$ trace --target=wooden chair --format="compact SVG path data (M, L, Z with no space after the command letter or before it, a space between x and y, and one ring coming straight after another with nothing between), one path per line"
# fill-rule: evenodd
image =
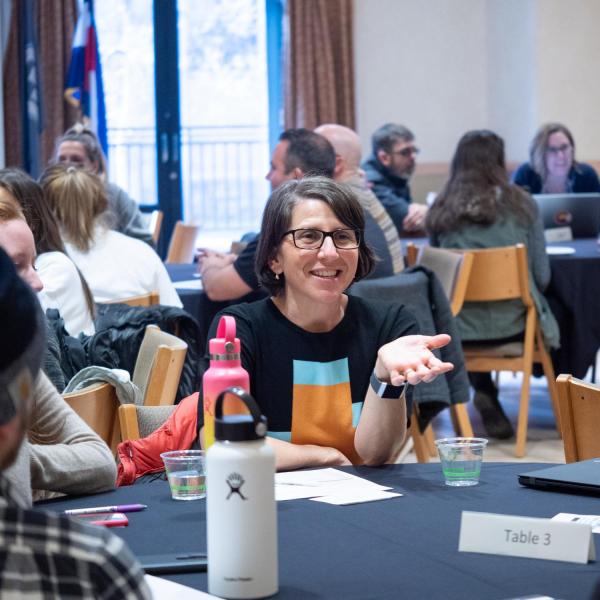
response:
M440 282L449 301L452 314L456 316L462 307L473 262L473 255L467 252L463 253L445 249L428 246L417 246L410 241L407 245L407 262L408 266L421 265L433 271ZM450 405L451 419L457 436L473 437L474 433L465 402L464 403ZM432 429L429 425L423 433L431 456L437 456L437 452L434 442L434 434ZM418 457L417 444L415 439L415 453Z
M600 457L600 387L580 380L566 374L562 374L557 377L558 402L560 414L560 421L566 462L570 463Z
M78 391L63 394L63 398L69 405L106 443L114 454L116 454L116 448L120 440L120 432L117 420L119 403L114 386L108 383L93 384L93 385Z
M196 247L196 240L200 227L196 225L185 224L179 220L175 225L171 238L165 263L192 263Z
M158 292L149 292L149 293L137 296L129 297L121 299L113 300L106 302L106 304L120 303L129 305L130 306L137 306L146 307L156 305L160 303L159 296Z
M428 246L417 247L410 241L407 245L407 266L421 265L426 267L435 273L443 288L450 303L452 313L455 317L459 313L462 306L473 262L473 258L470 252L461 252Z
M148 228L151 234L153 242L157 244L159 239L164 215L163 211L159 210L155 210L151 212L149 222Z
M529 406L530 379L534 362L541 362L545 374L559 432L560 424L554 370L539 327L535 305L530 293L527 254L526 247L522 244L509 247L469 250L473 257L473 263L465 297L465 302L494 302L513 299L521 300L526 312L524 338L523 342L494 346L472 343L462 343L467 371L482 372L501 371L505 370L523 373L517 430L515 455L520 458L524 456L527 434Z
M132 380L141 390L144 398L143 404L147 406L164 405L169 405L174 403L187 350L187 345L184 341L173 335L162 331L155 325L148 325L136 360Z
M118 415L120 426L121 439L124 441L129 440L136 440L145 437L154 431L163 424L176 408L176 405L162 406L137 406L133 404L122 404L118 410Z

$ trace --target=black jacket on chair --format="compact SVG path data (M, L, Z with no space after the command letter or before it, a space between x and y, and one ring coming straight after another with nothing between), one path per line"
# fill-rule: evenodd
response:
M64 328L64 323L57 310L47 310L47 317L50 327L54 331L60 350L60 364L66 384L76 372L84 367L93 365L102 367L123 369L132 374L147 325L154 324L164 331L176 335L188 344L188 348L175 401L177 403L183 398L199 390L200 384L199 360L203 351L199 346L199 327L196 321L184 310L174 307L158 305L147 307L134 307L123 304L99 304L95 321L96 333L90 337L82 334L77 338L70 336Z

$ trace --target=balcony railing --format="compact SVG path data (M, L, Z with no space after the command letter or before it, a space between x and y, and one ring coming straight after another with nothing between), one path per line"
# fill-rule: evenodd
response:
M181 164L184 220L201 224L204 231L227 229L256 229L268 192L268 186L264 176L268 168L268 132L266 126L236 126L232 127L193 127L181 128ZM116 129L108 130L109 144L109 179L122 187L140 204L154 204L158 203L156 175L156 150L155 131L151 128L138 128Z

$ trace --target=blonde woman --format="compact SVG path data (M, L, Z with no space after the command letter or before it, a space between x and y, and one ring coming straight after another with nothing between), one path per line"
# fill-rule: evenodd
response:
M39 184L24 172L16 168L0 169L0 194L5 198L9 197L17 202L33 234L37 256L35 263L35 269L44 287L37 296L44 310L51 308L58 310L70 335L77 336L81 333L91 335L95 332L94 319L95 307L91 293L83 277L71 259L67 256L55 217L48 207Z
M533 194L577 193L600 192L600 182L596 172L590 165L575 161L575 142L572 134L566 126L560 123L549 123L541 126L536 133L530 145L530 161L521 165L513 175L513 182Z
M147 244L110 229L107 220L108 203L104 185L97 176L85 169L58 164L48 168L42 176L41 183L47 201L58 221L67 252L83 274L89 285L96 302L105 302L148 293L154 291L158 292L161 304L182 307L181 302L163 264L157 254Z
M78 122L66 131L56 142L53 162L87 169L100 177L104 185L108 202L109 219L107 221L109 227L124 234L141 240L151 245L153 244L150 232L144 225L142 216L137 203L121 188L107 180L107 164L99 141L95 133Z

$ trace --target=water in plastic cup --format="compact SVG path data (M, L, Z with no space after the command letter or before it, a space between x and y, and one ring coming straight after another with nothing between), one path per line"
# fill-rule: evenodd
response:
M196 500L206 497L204 452L199 450L183 450L167 452L161 454L165 467L173 499L178 500Z
M483 451L489 440L483 438L467 437L442 438L435 441L439 454L446 485L453 486L472 486L478 484L480 475Z

